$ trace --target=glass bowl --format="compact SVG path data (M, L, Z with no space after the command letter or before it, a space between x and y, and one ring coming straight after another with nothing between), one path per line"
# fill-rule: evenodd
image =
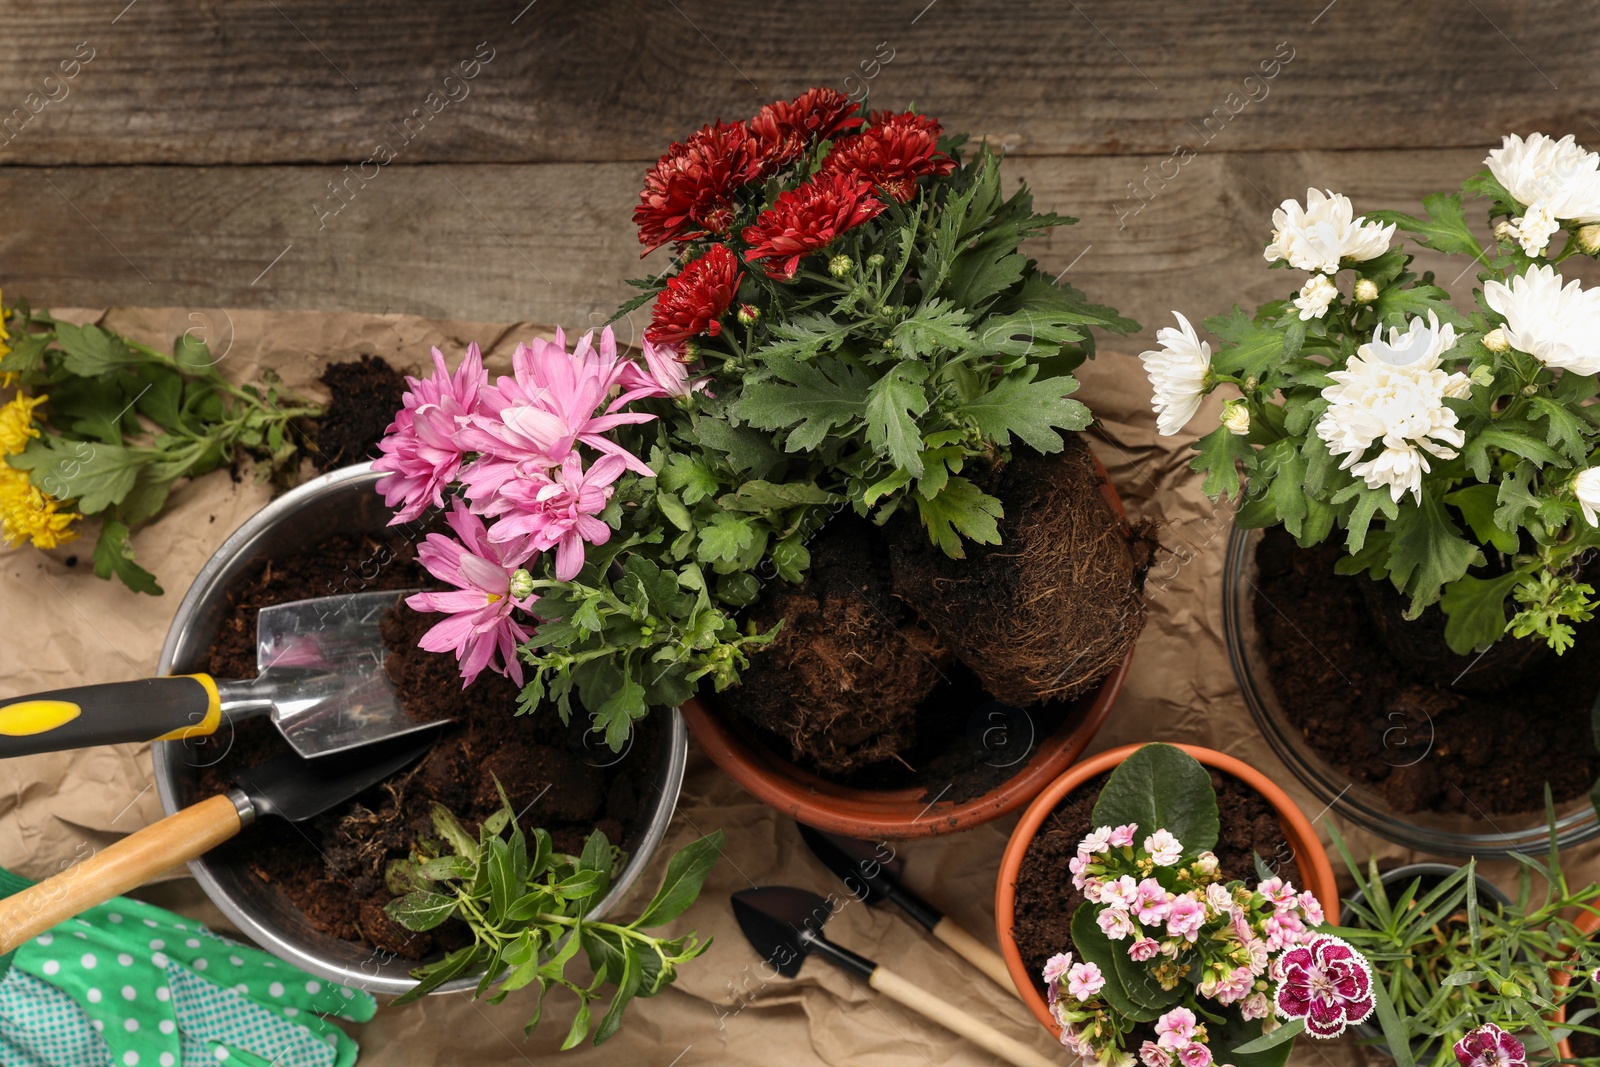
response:
M1340 816L1393 843L1432 854L1487 857L1520 853L1542 855L1548 848L1549 824L1543 811L1476 816L1397 811L1382 794L1328 763L1308 741L1297 724L1287 718L1272 684L1255 617L1256 551L1263 531L1233 527L1227 548L1224 577L1224 623L1230 663L1250 713L1278 756L1311 791ZM1600 820L1590 799L1585 795L1556 806L1558 841L1563 848L1600 836ZM1415 742L1392 750L1395 767L1425 758L1432 738L1408 739ZM1594 743L1586 733L1580 742Z

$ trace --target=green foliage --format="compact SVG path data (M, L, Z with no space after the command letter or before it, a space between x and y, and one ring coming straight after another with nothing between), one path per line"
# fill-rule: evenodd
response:
M158 514L175 484L248 456L256 461L261 477L290 477L297 459L295 420L319 416L322 409L286 392L269 372L259 384L234 385L222 377L204 343L186 335L177 338L169 355L93 325L78 326L21 305L9 311L13 350L0 361L0 372L14 374L27 392L49 398L37 411L44 433L4 462L28 473L35 488L82 514L103 519L93 556L95 573L101 578L117 577L135 591L158 595L162 591L154 576L134 562L128 531Z
M1092 818L1095 826L1117 826L1131 823L1143 828L1168 830L1183 844L1185 861L1215 847L1220 830L1218 807L1208 771L1196 759L1170 744L1153 743L1142 746L1112 772L1095 805Z
M544 998L553 986L569 990L580 1002L562 1049L578 1046L594 1029L594 1045L615 1035L630 1000L657 995L675 980L677 967L701 954L711 944L690 934L667 938L645 932L677 919L693 903L722 850L721 830L691 843L671 857L660 887L634 920L624 923L590 919L589 912L606 894L625 857L596 829L578 857L555 853L548 832L522 829L508 802L482 824L475 839L445 807L435 805L432 819L438 837L419 840L410 858L393 862L385 877L390 889L404 891L384 909L391 919L410 930L426 931L454 918L467 925L474 942L412 971L419 983L394 1003L410 1003L458 976L479 977L474 995L498 1003L515 990L537 985L537 995L526 1030L531 1033L541 1020ZM581 948L594 976L586 984L570 978L567 970ZM592 1006L605 998L611 988L611 1000L596 1026Z

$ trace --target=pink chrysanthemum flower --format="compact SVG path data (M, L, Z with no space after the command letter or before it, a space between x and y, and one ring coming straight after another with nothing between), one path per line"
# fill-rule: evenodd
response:
M1526 1067L1527 1060L1525 1046L1521 1041L1493 1023L1487 1023L1465 1034L1452 1048L1461 1067Z
M1284 1019L1305 1019L1306 1033L1318 1038L1333 1038L1344 1032L1347 1025L1362 1022L1373 1013L1375 1004L1370 967L1365 958L1345 941L1333 936L1320 934L1284 953L1273 963L1273 973L1279 984L1274 997L1277 1014Z
M447 370L442 352L436 347L431 350L436 373L426 378L407 377L408 388L403 397L403 405L379 444L382 456L373 462L373 470L386 472L376 485L389 507L398 509L390 525L414 520L429 507L444 507L444 489L457 477L465 453L456 435L478 411L480 392L488 384L479 346L471 343L453 377Z
M418 549L418 559L434 577L455 587L452 591L418 593L407 598L407 604L416 611L448 613L449 617L432 627L418 643L426 651L455 653L463 678L463 688L471 684L486 666L522 684L523 674L515 647L529 639L529 633L512 616L513 609L530 610L535 598L514 599L509 592L512 575L535 551L527 539L501 544L490 542L482 520L457 499L445 520L460 540L436 533L429 534Z
M527 478L507 481L486 511L489 516L503 515L488 532L489 540L497 544L528 538L536 551L556 550L555 575L560 581L575 579L584 564L584 543L599 545L608 542L612 529L597 517L613 494L614 482L626 471L625 461L619 455L604 455L584 470L580 456L569 452L562 465L551 473L537 472Z
M655 344L647 338L643 341L643 365L629 360L619 381L624 390L650 396L680 398L705 388L708 379L703 377L690 381L690 370L681 346L674 344Z

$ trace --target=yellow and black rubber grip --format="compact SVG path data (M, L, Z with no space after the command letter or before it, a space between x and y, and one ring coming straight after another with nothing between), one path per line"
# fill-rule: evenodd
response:
M126 682L88 685L0 701L0 758L108 744L180 739L213 733L221 723L221 707L217 685L209 675L197 674Z

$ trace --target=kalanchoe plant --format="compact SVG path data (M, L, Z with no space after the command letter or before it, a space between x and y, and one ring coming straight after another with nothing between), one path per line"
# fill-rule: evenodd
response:
M1225 405L1220 425L1195 444L1207 494L1238 495L1240 470L1248 477L1237 519L1246 528L1281 525L1306 547L1341 530L1348 553L1339 570L1390 582L1410 598L1410 617L1438 602L1447 617L1446 640L1458 654L1484 648L1506 635L1543 640L1560 653L1574 641L1573 624L1592 616L1594 591L1580 572L1585 552L1600 543L1595 510L1600 506L1600 408L1594 404L1600 367L1600 293L1558 273L1565 259L1600 254L1600 155L1537 134L1526 140L1510 135L1458 192L1425 197L1426 218L1385 210L1357 217L1347 197L1309 189L1304 206L1287 200L1277 212L1266 258L1272 265L1308 275L1294 297L1262 304L1253 317L1237 308L1204 324L1221 341L1214 352L1186 320L1157 334L1160 348L1142 354L1153 385L1160 433L1173 434L1193 417L1202 396L1227 383L1241 395ZM1391 240L1398 228L1422 246L1465 259L1479 280L1467 314ZM1483 201L1493 240L1482 244L1468 221L1466 199Z
M963 161L960 137L945 136L937 120L913 112L857 114L856 105L832 89L812 89L793 101L770 104L749 121L709 125L669 149L649 174L634 217L647 250L671 243L677 259L663 275L637 282L645 291L621 313L654 299L648 342L673 346L710 376L708 387L685 398L704 465L838 497L882 523L901 508L912 509L947 555L962 557L964 541L997 544L1001 504L968 476L1004 461L1018 442L1045 454L1063 449L1061 431L1085 429L1091 413L1074 399L1073 369L1093 352L1092 327L1130 333L1137 325L1041 273L1018 245L1073 219L1035 212L1026 188L1004 196L997 158L984 148ZM763 541L766 526L735 510L718 527L744 547Z
M24 303L0 310L0 386L16 386L16 394L0 410L0 542L48 549L76 538L80 519L99 518L100 532L93 554L94 572L103 579L114 575L136 592L161 594L156 577L133 561L129 530L159 514L174 484L249 455L267 476L287 473L297 457L296 419L317 417L323 409L285 391L268 371L257 384L234 385L221 375L206 345L188 334L177 337L170 355L97 326L65 323Z
M1298 892L1282 878L1266 875L1253 887L1242 881L1223 882L1212 849L1219 835L1218 809L1208 772L1196 760L1170 745L1143 746L1114 770L1093 808L1096 828L1081 844L1071 866L1074 885L1086 898L1072 918L1073 951L1054 956L1042 971L1051 1011L1062 1030L1062 1042L1087 1061L1111 1067L1132 1063L1135 1052L1145 1067L1204 1067L1213 1062L1258 1067L1283 1063L1290 1044L1281 1038L1263 1052L1246 1047L1279 1026L1279 1018L1311 1018L1305 1029L1318 1037L1332 1037L1373 1010L1370 983L1344 991L1350 995L1332 999L1299 995L1295 983L1315 977L1319 993L1325 987L1322 971L1338 969L1365 974L1359 954L1316 943L1311 929L1323 921L1322 907L1311 892ZM1130 1036L1138 1024L1153 1024L1155 1036L1130 1049ZM1288 951L1304 944L1318 954L1300 962Z
M675 980L676 968L710 947L690 934L665 939L645 932L674 920L690 907L720 855L723 839L721 830L689 844L672 857L656 894L630 923L589 918L589 911L605 896L625 857L596 829L578 857L556 853L545 830L523 831L508 801L471 836L448 810L436 804L431 818L439 838L419 840L410 859L393 861L385 875L390 890L399 894L386 908L387 915L409 930L428 931L453 918L467 924L474 942L412 972L418 984L395 1001L397 1005L414 1001L453 978L480 976L474 995L498 1003L513 991L537 984L539 992L525 1030L531 1032L541 1020L544 997L552 986L564 987L580 1000L562 1049L577 1046L593 1028L595 1045L614 1035L632 998L657 995ZM586 985L567 978L567 967L582 950L594 975ZM609 1005L595 1026L591 1005L605 997L608 985L613 990Z
M1433 883L1417 880L1385 886L1374 858L1362 869L1335 828L1332 838L1356 885L1345 915L1349 925L1336 931L1370 959L1378 987L1385 1040L1400 1067L1447 1067L1453 1055L1463 1067L1511 1067L1529 1062L1525 1045L1534 1047L1533 1062L1549 1065L1560 1060L1555 1044L1570 1031L1599 1034L1594 1020L1596 954L1572 920L1577 912L1594 911L1600 885L1571 886L1562 870L1552 810L1549 852L1543 861L1518 853L1510 854L1520 865L1517 900L1509 906L1479 896L1475 860ZM1564 1026L1556 1027L1548 1018L1562 1006L1567 1012Z

